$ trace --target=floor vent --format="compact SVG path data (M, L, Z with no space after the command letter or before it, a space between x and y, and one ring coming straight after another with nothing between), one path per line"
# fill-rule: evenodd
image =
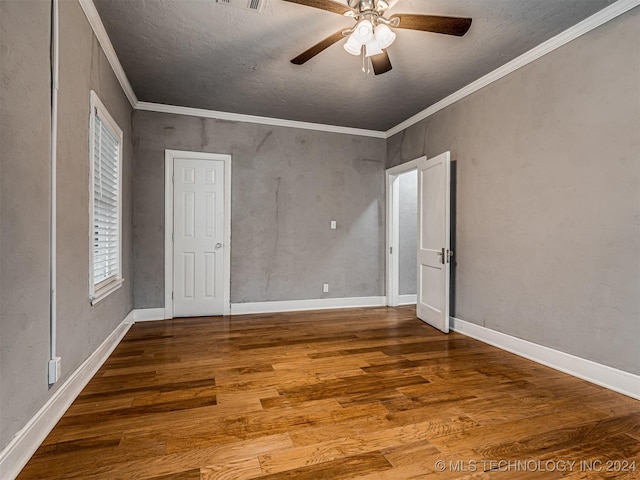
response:
M256 12L261 12L267 0L215 0L217 4L227 5L239 8Z

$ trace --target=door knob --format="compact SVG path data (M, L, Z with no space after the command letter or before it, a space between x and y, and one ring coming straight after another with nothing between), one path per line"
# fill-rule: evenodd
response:
M221 248L223 246L222 243L217 243L215 246L215 248L216 250Z

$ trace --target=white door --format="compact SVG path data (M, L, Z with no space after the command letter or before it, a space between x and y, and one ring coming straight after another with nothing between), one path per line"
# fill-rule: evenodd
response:
M182 158L174 158L173 230L174 234L173 269L173 316L178 317L222 315L224 310L224 258L225 220L224 216L225 188L225 161Z
M449 333L449 295L450 257L450 153L446 152L429 160L421 160L418 169L418 234L417 317L445 333Z

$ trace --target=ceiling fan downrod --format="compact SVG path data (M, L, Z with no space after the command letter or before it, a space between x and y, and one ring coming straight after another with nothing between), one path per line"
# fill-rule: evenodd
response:
M375 26L379 23L389 26L398 27L400 20L399 18L388 19L383 16L383 12L389 8L389 3L385 0L349 0L349 7L352 8L343 15L355 18L357 22L358 22L364 19L368 20Z

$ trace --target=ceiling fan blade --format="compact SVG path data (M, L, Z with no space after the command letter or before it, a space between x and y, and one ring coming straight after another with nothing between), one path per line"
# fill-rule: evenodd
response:
M472 22L471 18L410 14L398 14L392 16L390 19L399 18L400 22L397 28L416 30L459 36L463 36L469 29Z
M316 8L320 9L341 15L351 10L348 6L331 0L283 0L288 2Z
M382 54L375 55L370 57L373 68L375 75L379 75L391 71L392 67L387 51L383 50Z
M292 63L298 65L302 65L323 51L337 42L344 37L341 30L340 30L316 44L299 55L290 61Z

